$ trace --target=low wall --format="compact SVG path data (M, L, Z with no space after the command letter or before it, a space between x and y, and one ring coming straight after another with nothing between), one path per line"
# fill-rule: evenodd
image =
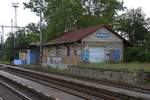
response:
M94 79L102 79L115 81L126 82L132 83L139 82L137 83L142 82L149 80L150 80L150 73L146 73L141 70L140 72L140 70L131 72L125 69L123 70L118 71L116 70L112 70L98 69L82 67L78 66L75 66L71 65L73 66L68 66L68 69L71 74L79 76L86 77Z

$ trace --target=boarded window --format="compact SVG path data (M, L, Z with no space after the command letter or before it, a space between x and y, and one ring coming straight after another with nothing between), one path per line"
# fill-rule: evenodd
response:
M61 48L60 47L56 47L56 56L60 56L61 52Z

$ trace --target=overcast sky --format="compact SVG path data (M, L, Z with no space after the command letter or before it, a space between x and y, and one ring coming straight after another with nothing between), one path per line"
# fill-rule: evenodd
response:
M39 19L37 16L28 9L23 9L23 2L27 2L30 0L0 0L0 26L3 25L11 25L11 19L14 19L14 8L12 8L12 3L15 2L19 2L19 8L17 10L18 14L17 12L18 16L17 15L18 22L18 26L24 26L28 24L28 23L35 22L37 23ZM124 5L128 8L133 8L142 7L142 10L146 13L147 17L150 17L150 5L149 7L150 1L148 0L124 0ZM5 33L7 33L6 31L10 31L10 29L4 29L5 31ZM0 31L1 33L1 28Z

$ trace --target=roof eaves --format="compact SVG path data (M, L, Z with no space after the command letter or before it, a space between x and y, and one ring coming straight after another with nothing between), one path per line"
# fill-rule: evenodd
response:
M77 41L60 41L62 42L58 42L52 43L53 42L49 43L51 42L43 44L42 45L42 46L53 45L57 45L69 43L73 43Z
M132 44L127 40L120 35L116 32L107 26L105 26L106 28L117 36L121 39L126 43L129 45L127 46L132 46Z

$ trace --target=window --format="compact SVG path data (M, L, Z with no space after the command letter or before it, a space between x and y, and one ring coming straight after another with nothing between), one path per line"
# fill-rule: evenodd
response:
M109 33L105 32L99 32L101 33L96 33L96 36L97 38L106 39L110 37Z
M70 56L70 49L68 45L67 48L67 56Z

